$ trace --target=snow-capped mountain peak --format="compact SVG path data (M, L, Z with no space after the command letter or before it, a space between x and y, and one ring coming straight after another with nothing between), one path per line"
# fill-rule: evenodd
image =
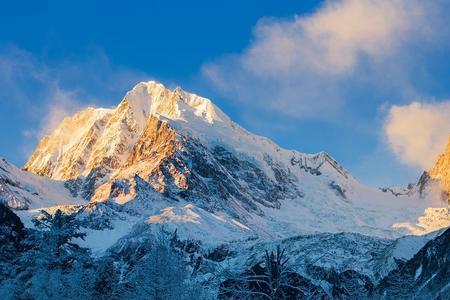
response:
M228 117L208 99L204 98L192 93L185 92L179 87L173 90L166 88L163 84L152 81L147 82L142 82L138 84L130 91L126 95L117 109L129 109L133 111L135 118L141 129L145 126L146 121L150 115L159 116L167 119L174 120L180 120L188 122L194 119L199 119L210 124L220 122L229 121Z
M87 109L65 120L52 134L43 139L25 166L27 171L63 181L74 195L95 203L114 203L131 207L143 205L139 212L146 214L146 218L159 215L161 210L171 207L170 213L181 212L186 205L199 212L198 222L215 222L216 218L210 214L220 215L229 220L234 220L250 229L245 234L282 237L300 233L349 231L386 237L397 236L407 233L426 233L450 223L440 202L433 198L416 193L398 196L362 185L332 157L324 152L309 154L283 149L268 139L252 134L234 122L208 99L178 88L171 90L158 82L140 82L127 93L115 109ZM181 218L163 218L168 222L175 222ZM431 215L440 217L437 223L430 219Z
M151 81L139 83L127 93L116 109L88 108L71 117L67 117L53 133L43 138L41 142L24 167L25 170L56 179L75 179L81 175L86 176L95 168L107 167L111 169L116 169L125 163L135 142L144 129L148 119L152 116L170 123L172 127L178 131L188 132L197 138L217 144L228 144L242 152L244 145L248 150L255 148L249 146L249 140L256 138L236 124L208 99L186 92L179 88L170 90L160 83ZM267 144L272 144L265 139L257 137Z

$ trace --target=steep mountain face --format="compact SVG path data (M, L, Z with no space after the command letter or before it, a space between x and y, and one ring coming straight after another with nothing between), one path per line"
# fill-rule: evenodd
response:
M197 139L179 133L172 129L167 123L152 116L148 119L147 124L135 144L125 165L117 172L113 174L109 182L99 187L93 198L94 202L111 198L122 203L133 199L136 194L136 177L145 181L154 189L170 199L182 200L196 204L209 211L226 211L238 218L245 212L253 211L259 214L263 214L257 203L263 206L275 208L280 206L280 200L302 196L292 182L292 178L281 169L271 166L275 174L274 178L270 177L258 167L256 163L241 159L234 155L228 150L221 146L206 147Z
M394 237L409 233L422 234L450 225L447 204L433 193L411 191L403 194L389 193L363 186L326 153L308 154L282 149L268 139L251 134L235 123L209 100L180 89L169 90L160 83L144 82L133 87L115 109L87 109L67 119L50 135L43 139L24 167L26 171L61 181L73 197L96 203L115 203L123 207L120 219L132 219L139 214L138 221L150 224L161 223L176 227L187 234L221 240L223 235L207 235L208 228L229 227L229 237L285 237L306 233L349 231L385 237Z
M449 195L450 193L450 137L447 146L443 154L440 155L436 163L430 170L428 173L431 178L435 180L438 180L440 184L443 191L443 199L450 201Z
M35 152L31 156L23 169L33 173L55 179L73 179L82 174L85 169L91 169L97 165L98 161L92 152L101 152L103 149L96 148L96 142L105 129L105 125L110 121L112 114L109 110L89 108L69 118L65 118L52 134L43 138Z
M114 170L120 168L125 164L136 141L141 134L147 123L148 116L155 116L186 121L183 117L182 109L186 108L199 110L188 113L203 114L206 122L212 122L217 117L210 101L192 94L185 93L179 89L172 91L166 89L163 85L153 82L139 84L130 91L116 109L112 110L88 108L72 117L66 118L58 128L50 135L43 139L24 167L28 171L56 179L75 179L81 176L87 176L94 168L109 168Z

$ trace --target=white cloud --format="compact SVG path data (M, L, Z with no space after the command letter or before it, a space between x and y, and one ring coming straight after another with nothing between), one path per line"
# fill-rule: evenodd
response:
M330 73L340 73L347 72L355 66L359 55L364 54L376 59L389 55L398 47L411 32L417 33L417 29L424 30L419 26L425 23L423 19L425 7L415 0L401 1L346 0L329 2L314 14L310 16L295 17L293 21L285 22L260 22L255 31L256 42L248 50L244 59L247 67L257 74L266 73L274 74L286 72L292 73L299 72L299 69L309 68Z
M118 98L138 82L150 78L145 73L121 67L112 66L104 52L98 49L94 50L90 56L81 61L62 61L55 63L49 63L22 49L12 45L0 47L0 104L6 106L12 102L19 103L30 116L41 121L40 130L35 129L26 130L28 138L31 132L42 134L47 133L56 127L65 116L70 115L84 107L90 106L94 103L106 105L110 102L116 104ZM111 100L110 95L115 95Z
M62 69L53 70L47 65L42 63L29 53L13 46L2 49L0 56L0 72L1 98L2 105L6 105L6 102L16 102L22 106L24 110L40 124L31 128L22 130L22 135L27 138L36 139L42 137L42 135L50 133L64 117L83 107L75 91L61 88L59 82L60 76L57 74L63 71Z
M49 96L45 105L45 110L46 112L41 121L40 130L36 133L39 138L43 136L51 133L61 122L65 117L72 115L77 112L85 108L87 105L79 102L77 96L74 92L62 90L58 87L54 87Z
M399 77L408 74L400 70L405 66L400 63L409 56L413 56L418 51L404 51L412 41L428 42L434 39L434 29L439 23L440 15L437 9L439 2L431 2L416 0L343 0L339 1L327 1L315 12L309 15L295 16L292 20L263 19L256 25L252 43L240 54L227 56L203 66L203 73L215 87L231 98L252 105L257 105L295 117L312 117L326 118L338 111L352 96L348 89L350 82L364 81L374 85L381 81L390 87L400 84L404 92L411 92L412 88ZM390 73L395 73L396 80L386 80Z
M76 112L88 106L108 106L117 104L117 100L136 83L151 78L144 73L123 67L112 65L103 51L95 48L90 55L80 60L50 62L17 47L13 45L0 47L0 105L2 109L0 116L5 122L14 116L8 115L8 107L21 107L20 114L26 120L20 124L21 128L19 133L24 138L21 146L25 155L29 155L37 142L43 135L48 134L61 122L63 118Z
M388 143L391 149L401 162L427 170L435 163L437 156L443 152L450 136L450 101L438 103L424 103L414 102L408 105L400 106L392 106L389 111L384 128Z

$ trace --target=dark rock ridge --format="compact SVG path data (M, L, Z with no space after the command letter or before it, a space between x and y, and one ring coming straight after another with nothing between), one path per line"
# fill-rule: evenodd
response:
M379 299L450 299L450 229L448 229L436 238L430 241L411 259L389 273L386 277L382 279L376 290L374 298Z

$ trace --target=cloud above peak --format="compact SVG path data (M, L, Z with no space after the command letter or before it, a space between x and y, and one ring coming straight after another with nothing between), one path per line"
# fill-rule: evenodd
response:
M254 29L252 43L238 55L230 55L204 65L203 73L210 82L227 96L241 102L254 105L256 101L263 107L277 110L287 115L302 118L307 117L326 118L336 113L351 96L349 92L349 82L364 80L363 84L374 86L384 79L386 73L392 72L403 75L401 61L408 57L407 47L415 42L419 43L433 39L432 29L439 23L439 11L436 5L426 1L412 0L343 0L339 1L326 1L312 14L296 16L288 20L265 18L259 21ZM396 83L388 82L389 88L393 87L398 90L409 90L407 80L397 79Z
M373 59L377 59L389 55L401 45L406 36L414 32L423 31L422 25L426 7L418 1L386 1L349 0L345 1L328 2L314 14L306 16L296 16L293 20L280 22L268 20L260 22L255 29L255 43L249 48L245 54L244 62L248 68L258 74L265 72L270 74L275 73L288 73L297 72L301 69L306 68L329 73L344 73L352 70L357 63L359 55L366 55Z
M151 77L142 72L124 67L112 65L104 52L100 49L95 49L88 55L79 60L50 61L12 45L0 45L0 103L2 107L0 114L0 134L4 137L9 129L11 118L23 118L18 123L22 127L20 131L24 138L22 147L24 156L28 156L39 139L44 135L51 133L65 117L74 113L88 106L109 106L116 103L125 92L137 82L150 79Z
M450 101L436 103L427 103L413 102L407 105L397 106L392 106L389 110L385 123L384 130L388 145L393 152L401 162L405 164L422 168L424 170L430 169L436 161L439 154L443 152L450 136Z

